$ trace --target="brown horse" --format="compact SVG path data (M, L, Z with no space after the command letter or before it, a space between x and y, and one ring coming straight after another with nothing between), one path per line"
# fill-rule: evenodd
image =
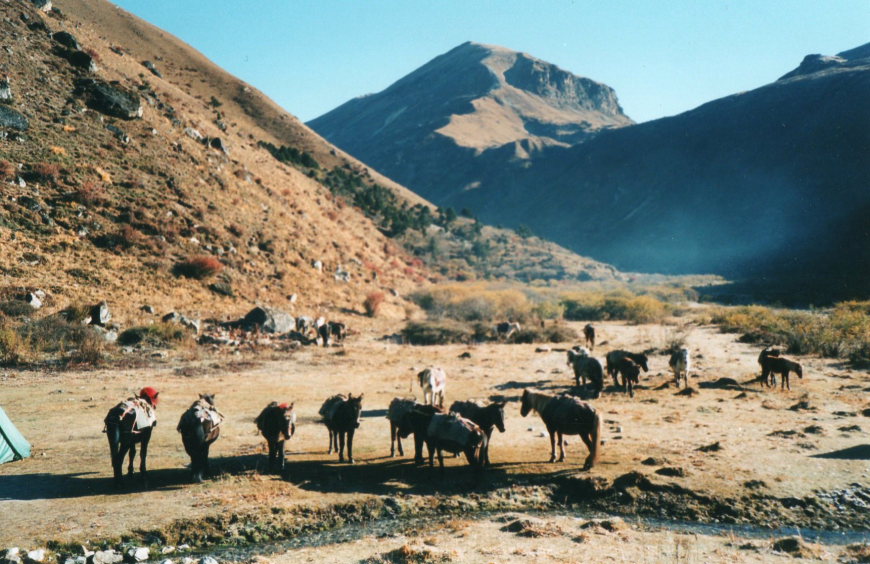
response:
M199 398L183 413L178 423L177 430L181 435L185 450L191 459L190 467L193 481L203 482L204 476L209 476L209 468L208 457L211 444L217 440L220 434L220 426L224 418L217 409L214 402L214 394L199 394Z
M400 456L404 456L404 453L401 441L401 437L398 432L399 426L402 419L407 413L419 405L414 398L397 398L392 400L388 408L387 418L390 422L391 447L390 452L391 457L395 456L396 447L398 444L398 451Z
M790 390L789 373L794 371L802 380L802 367L798 362L782 356L770 356L765 359L762 365L762 376L761 378L763 382L768 382L771 387L775 387L775 378L774 374L781 374L781 389L786 389Z
M615 366L616 373L622 375L622 388L630 397L634 397L634 386L639 383L639 374L642 367L629 357L627 356L616 361ZM614 380L618 382L615 375Z
M474 401L456 401L450 407L449 412L456 413L478 425L483 431L486 436L486 441L481 447L480 457L482 464L488 466L490 465L489 453L489 446L494 428L498 428L499 432L505 433L504 412L505 402L496 402L483 406Z
M563 442L563 435L579 435L589 450L583 469L587 470L593 467L598 457L601 428L601 419L593 406L572 396L566 395L555 396L526 389L523 393L521 401L521 414L524 418L532 409L539 413L550 435L551 454L549 462L555 462L555 439L557 434L560 453L559 462L563 461L565 457Z
M764 373L764 365L767 358L774 357L778 357L782 355L782 348L771 346L766 346L759 354L758 359L758 363L761 369L761 374L757 380L761 380L763 385L768 385L767 377ZM771 373L769 377L773 380L770 384L771 386L775 386L775 376Z
M295 433L296 415L294 409L294 403L285 403L279 404L273 401L263 409L255 420L256 426L267 441L269 453L269 469L276 467L283 472L285 466L285 452L284 447L285 441L290 439Z
M329 444L328 455L335 451L339 453L339 462L344 462L344 454L345 438L347 442L348 460L352 465L355 461L353 455L353 440L356 429L360 426L362 398L364 394L354 397L350 392L347 396L340 394L333 396L325 400L319 411L329 432Z
M619 361L623 358L629 358L642 368L644 372L648 372L648 358L646 354L642 353L633 353L623 350L615 350L607 353L606 358L606 371L613 379L615 385L620 386L617 376Z
M157 424L156 414L159 392L150 387L144 387L138 395L123 402L112 408L107 414L104 420L104 431L107 435L109 444L115 484L118 487L122 482L124 457L129 453L128 475L132 476L137 443L141 445L140 458L140 471L142 483L147 483L146 476L146 465L148 446L153 429Z

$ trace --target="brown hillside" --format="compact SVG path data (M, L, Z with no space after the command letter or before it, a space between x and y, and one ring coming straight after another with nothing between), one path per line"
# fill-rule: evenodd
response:
M261 140L291 144L311 152L324 165L364 168L336 151L254 89L227 75L185 44L105 2L57 2L55 12L41 13L26 2L0 4L0 30L7 48L0 52L0 65L8 78L13 98L6 107L27 117L27 131L5 130L0 146L4 195L0 223L0 269L5 287L40 287L61 304L107 298L115 311L129 314L147 303L163 309L236 312L258 302L287 307L291 294L300 296L296 307L309 313L329 306L357 307L366 293L380 287L408 288L420 273L409 276L410 260L369 220L294 167L281 164L256 144ZM142 118L125 120L86 107L86 96L76 93L78 81L89 78L111 81L141 97ZM225 267L218 276L202 281L172 275L175 263L199 255L216 256ZM51 37L55 31L69 31L98 65L95 73L72 65L70 51ZM229 283L236 297L222 296L207 288L213 282ZM331 273L340 265L351 273L350 283L335 281ZM207 138L220 140L218 149L196 139L196 132ZM151 60L162 79L142 65ZM322 273L311 266L318 259L324 264ZM370 281L373 269L381 273L378 282ZM416 197L394 185L408 200Z

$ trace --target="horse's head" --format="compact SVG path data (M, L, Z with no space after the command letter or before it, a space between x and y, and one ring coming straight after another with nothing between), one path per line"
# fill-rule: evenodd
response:
M289 440L295 433L296 414L294 409L295 403L288 404L284 403L279 406L283 411L283 415L285 422L284 428L282 430L284 436Z
M528 390L524 390L521 400L521 416L523 417L527 416L530 411L532 406Z
M495 425L500 432L505 433L504 412L504 408L507 402L497 402L492 405L495 412L495 419L494 417Z
M637 360L637 364L642 368L644 372L648 372L649 371L648 364L648 358L646 354L640 354L636 360Z
M199 398L210 405L214 407L215 405L214 399L216 394L207 394L199 393Z
M148 386L141 389L138 395L140 398L144 399L154 407L156 407L158 403L159 399L159 392L153 387Z
M356 428L360 427L362 406L362 401L364 394L361 393L358 397L354 397L349 392L347 401L347 405L349 405L353 415L354 427Z

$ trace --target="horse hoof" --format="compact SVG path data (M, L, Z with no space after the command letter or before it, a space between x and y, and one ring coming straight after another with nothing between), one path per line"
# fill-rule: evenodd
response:
M355 462L356 461L352 458L349 458L348 461L350 464L354 464Z
M555 463L556 460L555 457L551 457L551 460L550 458L549 463Z

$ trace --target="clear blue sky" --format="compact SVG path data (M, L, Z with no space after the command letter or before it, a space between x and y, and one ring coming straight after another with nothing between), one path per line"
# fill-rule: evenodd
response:
M713 99L770 83L798 65L806 53L834 54L870 42L870 0L692 0L668 1L634 0L262 0L256 3L231 0L115 0L116 4L184 40L231 73L252 84L305 122L359 95L377 92L440 54L468 40L497 45L528 53L573 73L608 84L615 89L625 112L638 122L683 112Z

